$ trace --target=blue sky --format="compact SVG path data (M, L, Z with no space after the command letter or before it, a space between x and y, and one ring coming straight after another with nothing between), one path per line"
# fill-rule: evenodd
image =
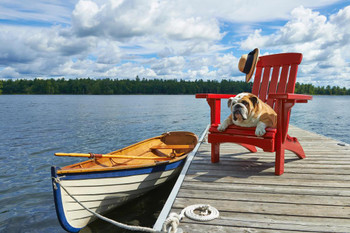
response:
M244 80L244 75L238 71L237 65L240 56L259 46L261 55L283 52L302 52L304 58L298 74L298 82L309 83L319 86L334 85L350 88L350 49L350 1L322 0L317 1L311 0L278 1L272 0L260 1L223 0L219 1L207 0L81 0L77 1L43 0L32 1L2 0L0 4L0 79L67 78L132 78L138 77L150 79L154 78L194 80L198 79L211 80L229 79L234 80Z

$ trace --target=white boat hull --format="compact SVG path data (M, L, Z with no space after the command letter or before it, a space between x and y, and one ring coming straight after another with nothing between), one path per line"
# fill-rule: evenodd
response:
M56 210L59 220L63 228L71 232L77 232L82 228L95 219L94 215L86 210L72 198L68 195L61 185L72 195L85 206L95 212L102 214L107 212L155 188L178 174L185 160L181 160L174 163L160 165L156 167L136 169L131 169L127 171L102 172L79 174L73 174L61 176L57 175L56 168L52 166L53 186ZM59 178L59 184L54 180Z

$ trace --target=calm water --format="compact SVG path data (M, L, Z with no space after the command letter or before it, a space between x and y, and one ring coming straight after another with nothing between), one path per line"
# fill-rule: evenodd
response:
M209 108L205 100L196 100L193 95L183 96L33 96L0 96L0 161L1 165L0 176L0 232L64 232L57 221L51 189L50 170L50 165L64 166L81 160L75 158L53 157L54 152L83 152L106 153L150 137L156 136L167 131L178 130L188 130L200 135L209 121ZM349 143L350 117L350 97L331 97L315 96L313 101L307 104L298 104L293 108L291 123L299 127ZM139 224L145 226L152 226L160 211L167 195L170 191L171 183L139 199L135 204L120 208L109 214L111 218L132 224ZM82 232L96 232L117 231L114 227L97 220ZM223 106L223 119L228 113L225 100Z

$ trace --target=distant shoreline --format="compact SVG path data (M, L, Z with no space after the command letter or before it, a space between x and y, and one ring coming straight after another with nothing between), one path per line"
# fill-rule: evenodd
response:
M201 80L189 81L173 79L169 80L157 79L142 79L137 78L133 80L125 79L92 79L88 78L84 79L41 79L27 80L23 79L15 80L0 80L0 94L10 95L15 94L34 95L32 94L49 95L53 94L58 95L170 95L190 95L198 93L212 93L231 94L245 92L251 92L252 87L252 83L247 83L243 81L221 80L222 81L212 80L205 81ZM340 87L336 86L316 87L311 84L304 84L296 83L295 89L295 93L301 94L320 95L350 95L350 89Z
M34 95L41 96L133 96L131 95L140 96L144 96L142 95L149 96L166 96L189 95L196 95L194 94L183 94L179 93L181 94L0 94L0 96L36 96ZM311 94L309 95L316 96L350 96L350 95L342 95L330 94L332 95L326 94ZM226 93L228 94L232 94L234 95L239 93Z

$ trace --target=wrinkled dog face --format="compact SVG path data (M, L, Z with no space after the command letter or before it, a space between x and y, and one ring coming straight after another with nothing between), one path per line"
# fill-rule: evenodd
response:
M233 121L241 122L248 119L252 112L252 111L257 103L258 99L254 96L252 96L247 93L242 93L234 97L230 98L228 101L228 107L231 109Z

